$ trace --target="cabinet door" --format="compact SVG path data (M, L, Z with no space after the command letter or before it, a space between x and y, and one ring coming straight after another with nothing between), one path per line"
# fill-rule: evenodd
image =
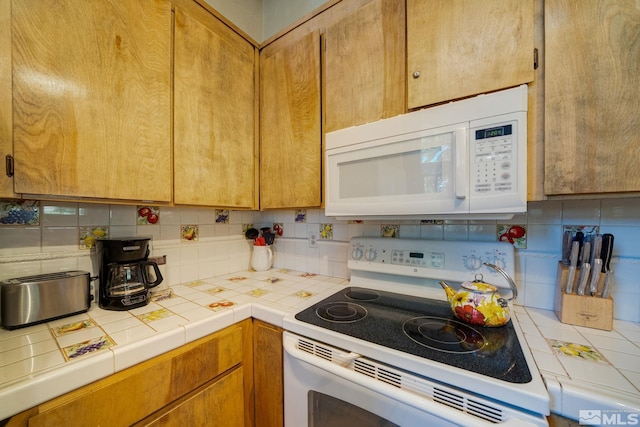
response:
M260 208L285 208L321 206L321 166L322 144L320 108L320 40L318 31L314 31L299 39L293 40L283 48L267 57L261 57L261 139L260 162Z
M255 208L256 141L255 102L255 51L253 46L217 19L194 3L185 2L184 7L175 7L174 87L174 203L242 208Z
M15 169L14 185L16 193L136 200L170 201L172 196L170 123L171 7L169 1L96 1L80 2L73 0L17 0L12 2L13 126Z
M200 391L189 397L158 417L152 417L134 425L135 427L150 426L158 427L165 426L211 426L244 427L243 370L241 366L230 373L210 384Z
M534 19L534 0L407 0L407 29L408 105L410 109L506 88L533 81L534 75L533 61Z
M404 2L395 0L374 0L335 22L326 29L325 38L326 45L325 50L324 90L325 92L324 133L405 113L405 11Z
M0 197L10 198L15 197L13 190L13 179L7 175L5 165L6 157L13 155L12 141L12 90L11 67L11 4L10 0L0 0Z
M282 329L254 319L253 343L254 347L254 372L255 394L255 409L256 427L280 427L284 426L283 409L284 402Z
M640 191L640 169L637 164L640 157L640 74L638 70L640 60L640 4L633 0L584 0L578 6L572 0L545 0L545 170L544 189L546 194L568 194L634 192Z

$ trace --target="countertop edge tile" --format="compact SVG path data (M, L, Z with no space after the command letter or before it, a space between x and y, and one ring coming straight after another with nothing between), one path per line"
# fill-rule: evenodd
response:
M166 352L174 349L186 344L184 327L178 327L178 328L157 334L142 340L122 346L116 346L111 349L114 355L114 363L115 373Z
M230 326L235 323L233 310L228 310L213 314L215 313L212 312L212 316L195 321L186 323L183 327L185 331L185 343L191 342Z
M115 373L114 354L110 351L100 351L85 358L43 371L25 380L0 388L0 420L10 417L20 412L28 409Z

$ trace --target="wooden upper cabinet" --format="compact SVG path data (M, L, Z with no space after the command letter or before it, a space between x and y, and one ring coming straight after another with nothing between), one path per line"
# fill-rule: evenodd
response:
M506 88L534 81L534 0L407 0L407 24L408 108L412 109Z
M241 208L256 208L255 176L256 172L256 81L256 54L253 46L219 20L192 2L184 2L183 7L175 7L174 83L174 201L178 204L186 204Z
M640 192L640 169L637 164L640 157L640 44L640 4L634 0L584 0L579 3L569 0L545 0L545 168L544 191L550 195L627 192Z
M12 2L13 130L15 165L15 193L81 197L137 200L170 201L172 196L171 177L170 93L171 87L171 4L165 0L137 1L16 0Z
M12 122L12 87L11 64L11 4L10 0L0 0L0 197L11 198L15 197L13 190L13 179L7 175L5 164L7 157L13 155Z
M405 7L403 1L393 0L374 0L340 19L326 28L325 38L326 44L324 53L325 57L324 84L325 97L324 122L324 133L401 114L406 111L405 94Z
M318 31L314 31L294 40L287 40L283 47L267 56L263 52L261 56L261 99L260 204L262 209L270 208L312 207L321 205L321 158L322 152L320 74L320 37Z

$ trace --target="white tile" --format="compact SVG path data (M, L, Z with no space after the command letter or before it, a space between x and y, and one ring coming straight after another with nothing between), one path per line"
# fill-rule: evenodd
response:
M182 207L181 210L181 224L187 225L188 224L198 224L199 218L199 208Z
M538 369L558 375L566 376L567 374L562 365L556 356L552 354L544 352L533 350L532 353L534 357Z
M52 202L43 201L41 207L42 216L41 219L41 225L46 226L78 226L78 203Z
M212 316L201 319L188 322L184 325L185 333L185 341L190 342L208 335L233 324L234 322L234 314L232 310L226 310L216 313L214 311Z
M78 223L82 226L96 226L109 224L109 220L110 212L109 205L80 203L78 206L78 212L79 216Z
M598 351L604 356L605 356L610 363L614 366L619 369L624 369L640 373L640 353L632 354L619 352L606 349L598 347Z
M543 336L548 339L553 339L580 344L585 343L585 338L573 328L560 328L548 326L539 326L538 328Z
M421 239L440 240L444 240L444 225L436 224L431 224L427 225L421 225L420 237Z
M0 367L0 384L6 383L13 380L42 371L49 368L63 364L65 360L60 351L56 349L56 351L54 351L38 355L27 359L23 359L8 365Z
M175 207L161 206L159 216L160 218L158 222L164 226L173 225L181 225L181 210L179 207Z
M8 365L16 362L34 357L43 354L59 350L54 339L44 341L41 341L33 344L12 349L7 349L7 352L3 346L0 352L0 366Z
M556 260L559 259L561 248L562 227L560 225L552 224L529 224L527 231L527 251L534 251L551 252L559 254Z
M2 226L0 229L0 256L6 255L11 256L19 254L37 253L41 252L41 231L40 227L24 226Z
M601 386L604 386L625 391L632 392L636 391L635 387L619 372L612 366L607 364L581 360L576 357L558 357L564 368L572 379L583 381Z
M181 311L179 315L188 321L194 321L208 318L212 317L213 313L210 309L207 309L193 304L193 307L191 307L186 311ZM184 323L185 325L188 323Z
M542 202L529 202L527 206L527 220L528 224L560 224L562 220L562 201L544 201Z
M158 332L170 331L174 330L180 326L184 324L186 319L178 315L173 315L157 320L151 321L146 324Z
M125 345L130 343L134 343L139 341L150 337L156 334L156 331L144 324L134 327L130 327L126 329L120 331L109 333L110 337L119 345Z
M553 309L554 303L555 285L550 285L546 283L536 283L536 282L527 280L524 295L522 298L526 306L549 310Z
M538 334L525 334L525 339L529 347L533 350L540 352L552 354L552 350L546 340L542 335Z
M640 198L622 198L620 199L603 199L601 202L602 209L601 214L601 223L603 226L607 225L630 226L638 227L638 213L640 210Z
M109 222L110 226L135 226L137 219L137 211L136 206L120 205L110 205L110 220Z
M45 341L54 339L46 325L38 325L11 331L0 329L0 348L4 351L26 346Z
M636 371L631 371L623 369L620 369L620 371L638 390L640 393L640 373Z
M608 350L616 352L631 354L640 354L640 349L631 342L623 338L619 339L599 335L582 333L597 350Z
M109 238L119 238L135 236L137 228L136 225L130 225L122 226L110 225L109 230Z
M563 202L563 225L598 225L600 222L600 200L567 200Z
M42 242L43 250L48 251L56 250L60 251L67 250L74 250L78 249L79 243L79 229L76 227L43 227L42 232Z
M115 371L117 372L161 354L174 349L185 344L185 336L184 329L181 327L173 330L155 334L147 338L134 341L125 346L114 346L111 350L114 354L114 363Z
M469 232L467 224L444 224L444 231L443 235L445 240L453 240L451 241L460 240L469 240Z
M130 316L127 318L105 324L101 323L101 327L110 335L111 335L117 332L125 331L125 330L138 327L144 323L134 317Z

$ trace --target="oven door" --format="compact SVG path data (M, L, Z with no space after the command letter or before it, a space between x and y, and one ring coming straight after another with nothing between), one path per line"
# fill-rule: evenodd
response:
M306 340L288 332L284 332L284 338L285 427L359 427L374 426L378 427L451 426L532 426L541 424L533 424L519 418L497 423L482 420L384 382L359 373L340 365L341 360L346 366L361 355L352 353L338 354L300 348L298 342Z

